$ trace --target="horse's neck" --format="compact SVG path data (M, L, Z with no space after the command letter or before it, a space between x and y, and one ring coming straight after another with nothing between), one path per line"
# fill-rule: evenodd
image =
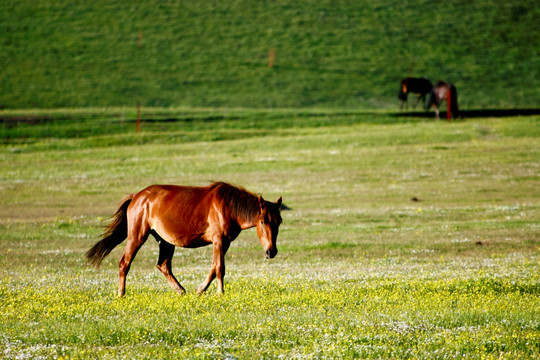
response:
M221 201L221 205L227 215L243 229L250 228L256 226L259 213L259 201L257 197L248 193L237 189L234 191L224 188L220 195Z
M236 220L242 230L248 229L256 226L257 219L254 217L246 219L238 217L237 218Z
M257 225L258 216L258 212L252 212L248 213L244 212L239 212L235 214L233 214L233 218L234 216L236 222L238 223L242 230L254 227Z

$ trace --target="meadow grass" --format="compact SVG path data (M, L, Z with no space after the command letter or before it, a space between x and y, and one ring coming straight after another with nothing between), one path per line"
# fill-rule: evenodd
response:
M338 112L330 110L185 109L153 109L153 121L144 121L140 135L135 132L132 112L119 121L119 110L48 111L52 120L3 128L0 149L0 355L6 358L124 358L145 359L196 358L312 358L331 359L354 358L536 358L540 356L539 200L539 117L479 118L448 123L425 118L396 117L387 113ZM98 272L87 265L83 254L97 239L123 195L154 183L205 185L210 180L224 180L242 185L272 201L281 195L290 210L284 211L276 259L266 261L253 229L243 232L228 251L224 296L217 296L214 286L202 297L194 293L210 267L211 249L177 249L172 267L189 294L178 297L155 267L159 247L151 237L138 254L127 280L127 296L116 299L117 263L124 246L114 250ZM43 110L33 114L44 118Z
M64 0L5 0L0 3L0 41L3 50L0 54L0 109L106 106L134 106L140 101L143 106L232 107L270 108L323 106L329 107L391 108L395 106L400 79L409 76L426 76L434 82L444 80L455 84L459 92L460 104L467 108L529 108L537 106L540 90L539 58L538 54L540 11L535 0L524 0L514 3L503 0L478 0L473 2L417 0L408 2L389 0L332 1L306 0L299 2L286 1L212 0L201 2L102 0L87 2ZM268 67L270 49L276 51L272 68Z

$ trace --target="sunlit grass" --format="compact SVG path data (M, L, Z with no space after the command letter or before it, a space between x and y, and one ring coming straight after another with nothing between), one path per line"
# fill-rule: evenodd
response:
M133 276L131 283L133 291L123 299L116 299L101 275L96 278L86 271L71 275L53 275L53 279L38 276L34 283L38 287L21 290L16 281L4 281L1 288L4 324L3 353L9 357L23 353L29 357L46 356L80 357L86 351L108 357L111 349L120 351L115 356L126 356L129 348L135 358L167 357L173 354L186 354L195 357L235 357L246 358L284 355L290 358L421 357L459 357L480 358L484 356L515 358L520 356L531 357L538 353L540 294L538 273L525 264L533 259L521 258L519 267L505 259L491 260L489 267L442 261L416 265L387 260L376 263L361 261L357 262L366 272L351 269L335 271L340 262L333 265L335 273L298 274L292 269L267 269L253 273L245 265L230 278L225 296L190 294L181 298L160 284L162 278L153 275ZM478 268L473 272L469 265Z
M119 133L54 138L40 132L49 124L36 124L21 141L5 141L0 148L0 356L10 359L51 358L169 359L174 358L294 358L298 359L387 358L451 358L494 359L537 358L540 353L540 232L538 117L470 120L448 123L416 119L395 122L389 114L374 114L383 121L378 125L368 114L345 115L321 111L322 116L298 116L293 112L278 114L269 111L256 129L250 114L233 121L220 120L212 126L195 120L188 129L181 129L183 122L169 123L167 129L145 128L141 134ZM245 186L273 201L280 195L291 210L284 211L276 259L265 260L254 230L246 230L232 245L226 257L225 295L218 297L213 286L203 297L194 294L210 268L211 248L176 250L172 268L188 294L180 298L155 267L159 248L151 237L136 257L127 281L127 297L116 299L118 264L123 245L114 250L98 271L88 267L83 254L98 238L121 197L153 183L206 184L210 180L225 180ZM85 122L99 121L85 113L73 112ZM177 141L174 134L184 134L189 141ZM277 119L282 124L275 128L269 119ZM153 141L139 143L140 134Z

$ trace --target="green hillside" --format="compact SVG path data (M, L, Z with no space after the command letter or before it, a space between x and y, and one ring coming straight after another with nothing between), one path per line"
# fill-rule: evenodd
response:
M400 79L406 76L427 76L433 81L441 79L456 83L462 108L534 108L540 106L540 6L533 0L510 2L505 0L455 1L319 1L249 1L227 0L189 1L139 1L3 0L0 4L0 108L37 108L132 106L140 101L143 106L232 107L312 107L377 109L398 107L397 92ZM270 49L275 53L273 67L268 66Z

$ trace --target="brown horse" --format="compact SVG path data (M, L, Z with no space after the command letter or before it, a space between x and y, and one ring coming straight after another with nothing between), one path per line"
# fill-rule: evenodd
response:
M426 78L406 78L401 81L400 85L400 89L397 97L401 100L400 108L401 110L405 104L406 109L408 105L408 93L414 93L418 94L417 101L413 104L413 108L422 100L423 105L425 102L425 96L430 93L433 86L431 82Z
M133 259L150 234L158 241L160 250L157 267L178 293L184 294L185 290L172 274L171 263L175 246L194 248L213 244L213 260L207 279L197 288L197 293L202 294L216 277L218 293L223 293L223 278L225 274L224 257L231 243L239 234L241 230L256 227L258 236L268 258L273 258L277 253L276 241L280 224L282 220L280 213L281 197L274 203L266 201L261 197L241 188L222 182L216 182L204 187L194 187L167 185L154 185L146 188L138 193L125 196L103 236L85 255L94 266L98 267L106 256L127 237L128 241L119 263L119 283L118 296L125 295L125 281Z
M430 94L429 105L435 109L436 115L436 119L439 120L439 108L442 101L447 101L447 119L459 117L457 90L453 84L441 81L439 81L433 88Z

